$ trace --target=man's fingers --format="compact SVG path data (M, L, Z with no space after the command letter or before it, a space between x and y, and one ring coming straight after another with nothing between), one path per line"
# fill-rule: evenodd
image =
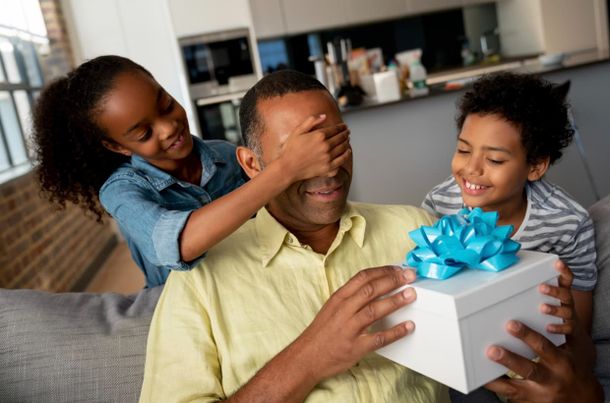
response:
M538 383L542 383L546 379L547 375L543 367L532 361L505 349L497 346L491 346L486 351L487 357L518 374L525 379Z
M353 323L356 327L355 330L360 331L367 328L379 319L384 317L402 307L416 300L416 292L412 287L408 287L388 297L372 301L362 307L355 316L356 321ZM378 280L380 288L383 280Z
M411 270L404 270L397 266L391 266L386 266L376 267L362 270L355 275L345 284L336 291L334 295L341 299L346 299L351 297L357 293L364 293L361 289L363 287L367 284L380 278L388 276L393 278L396 281L401 281L401 286L415 280L415 273ZM360 309L365 304L362 304L356 311ZM372 297L370 300L374 299L376 297Z
M415 325L412 321L408 321L399 324L389 329L383 331L371 333L363 333L360 337L360 342L364 351L371 352L376 350L412 333L415 329Z

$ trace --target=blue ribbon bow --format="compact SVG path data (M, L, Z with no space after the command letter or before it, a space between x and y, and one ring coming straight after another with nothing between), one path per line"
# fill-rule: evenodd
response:
M457 214L444 216L432 226L423 226L408 233L417 246L408 254L406 260L407 265L416 268L419 276L443 280L449 278L466 266L475 269L497 272L505 269L518 261L516 253L520 248L520 244L509 238L513 230L513 225L497 226L498 212L485 212L477 207L472 210L462 209Z

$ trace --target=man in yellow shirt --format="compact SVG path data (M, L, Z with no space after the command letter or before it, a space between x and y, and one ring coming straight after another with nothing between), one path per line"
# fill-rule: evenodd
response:
M328 177L320 177L296 183L274 199L252 219L210 251L202 263L189 272L172 272L155 311L148 339L147 356L141 402L199 401L206 402L222 400L252 402L441 402L449 400L446 388L434 381L373 353L376 349L411 333L415 326L411 321L380 332L368 333L369 326L380 318L414 301L414 292L409 288L386 299L378 299L394 289L415 279L414 273L390 266L365 268L399 263L414 245L408 237L409 231L422 225L430 225L433 219L421 209L405 206L381 206L346 202L352 171L351 159ZM281 153L283 141L294 131L308 135L324 135L324 129L342 124L341 115L333 98L319 82L300 73L285 71L266 76L248 92L242 102L240 118L247 147L238 147L238 161L252 179ZM556 349L540 342L538 336L524 326L516 335L541 355L557 355ZM506 394L528 393L527 388L545 386L545 380L557 380L550 375L536 382L528 381L522 385L498 380L493 383ZM527 374L532 362L504 351L495 361ZM545 351L537 351L536 346L545 346Z
M351 157L332 176L311 179L294 184L273 200L252 219L209 252L201 264L190 272L173 272L168 280L151 324L141 401L214 401L226 399L239 401L384 402L438 402L448 398L446 388L434 381L377 355L372 351L412 332L415 324L408 322L382 332L369 334L367 329L376 320L413 301L416 297L411 290L383 300L377 298L414 279L413 273L394 267L365 268L399 263L414 245L407 236L410 230L434 222L430 216L419 208L404 206L378 206L346 202L352 171ZM302 133L343 124L340 112L333 98L318 81L296 72L281 72L262 79L243 99L241 115L242 129L248 148L238 148L238 160L252 179L281 152L283 141L296 128Z

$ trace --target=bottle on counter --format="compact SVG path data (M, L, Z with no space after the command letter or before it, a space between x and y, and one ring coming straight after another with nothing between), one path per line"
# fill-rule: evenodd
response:
M426 95L430 92L426 82L427 72L425 68L422 64L419 58L413 60L409 67L409 79L411 83L410 94L412 96L417 96Z

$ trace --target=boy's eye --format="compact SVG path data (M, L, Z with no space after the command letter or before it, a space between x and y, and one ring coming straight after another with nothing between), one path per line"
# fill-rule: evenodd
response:
M469 150L461 149L458 148L457 151L457 153L462 154L467 154L471 152Z
M502 164L506 161L502 160L496 160L488 158L488 161L493 164L498 165Z

